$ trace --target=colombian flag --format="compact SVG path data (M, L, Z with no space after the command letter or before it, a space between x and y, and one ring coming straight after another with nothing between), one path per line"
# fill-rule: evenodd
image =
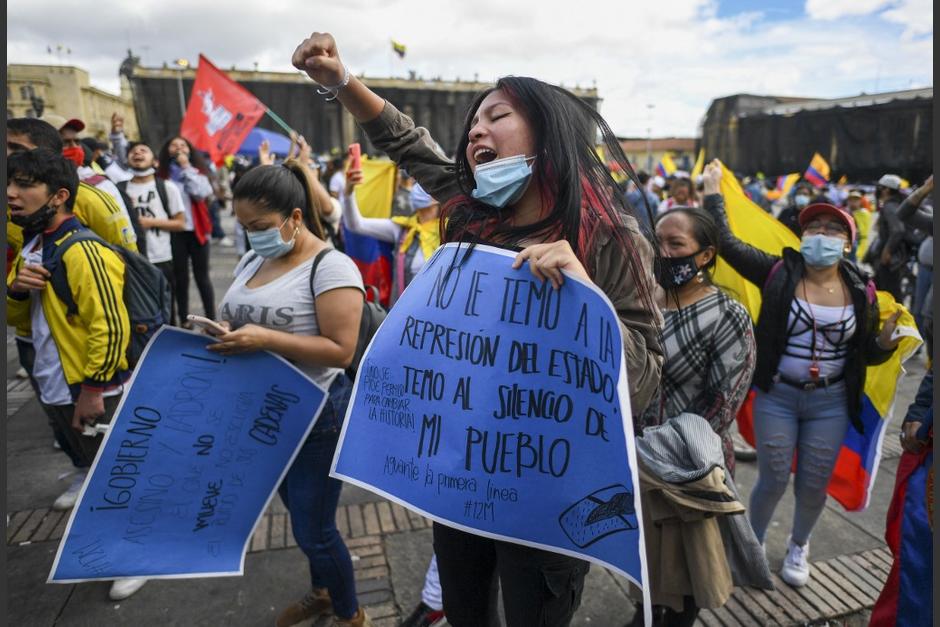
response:
M775 200L788 195L794 184L800 179L800 173L792 173L785 176L777 176L775 184L775 189L767 192L767 197L771 200Z
M885 427L891 416L898 383L904 372L903 364L922 342L911 315L886 292L876 292L882 322L900 308L902 314L897 323L899 332L903 337L899 346L890 359L884 363L867 369L861 417L865 432L863 436L852 428L848 429L827 492L849 511L860 511L867 507L880 460ZM779 255L784 247L799 248L799 241L791 231L748 199L731 172L723 168L721 189L731 230L742 241L772 254ZM746 306L755 323L759 314L761 299L759 287L748 282L719 258L713 279ZM737 416L739 432L750 445L755 446L752 403L755 393L752 389Z
M678 169L670 156L667 152L662 158L656 169L657 174L665 178L673 174Z
M353 233L344 227L343 232L346 254L351 257L361 272L364 284L374 286L378 289L380 303L388 307L391 290L391 276L393 244L377 240L373 238ZM393 197L395 189L397 172L396 165L392 161L368 159L363 156L362 163L364 181L355 188L356 200L363 217L390 217Z
M804 178L818 188L822 187L829 182L830 170L830 166L818 152L814 154L808 167L804 174Z
M395 40L391 40L392 47L395 53L399 55L400 58L404 58L406 53L406 45Z

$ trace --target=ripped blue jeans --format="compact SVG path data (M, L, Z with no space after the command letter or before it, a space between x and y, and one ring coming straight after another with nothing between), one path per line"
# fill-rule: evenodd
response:
M826 388L807 391L779 382L766 393L758 390L754 404L754 423L759 474L750 498L749 519L757 537L762 543L775 509L789 482L794 453L798 450L794 483L795 507L791 536L794 543L805 544L825 505L829 481L849 424L845 384L843 380Z

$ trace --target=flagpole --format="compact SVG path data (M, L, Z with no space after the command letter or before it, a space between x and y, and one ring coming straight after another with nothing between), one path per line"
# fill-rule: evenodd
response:
M265 112L276 123L289 134L294 133L294 130L279 116L270 109L266 107Z

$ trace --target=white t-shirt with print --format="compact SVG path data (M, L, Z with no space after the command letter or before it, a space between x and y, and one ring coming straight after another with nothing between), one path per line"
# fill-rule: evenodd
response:
M162 219L167 219L184 212L181 194L176 184L168 180L164 182L169 207L165 209L157 191L155 179L141 183L130 181L127 184L126 192L135 208L142 217ZM161 229L152 229L146 229L147 256L150 262L155 263L167 262L172 260L170 232Z
M313 257L265 285L247 288L246 283L254 276L265 260L250 250L241 260L235 270L235 279L219 306L219 320L228 321L234 329L250 323L279 331L300 335L319 336L314 296L311 292L309 280ZM364 291L362 277L354 262L344 254L333 250L323 256L318 266L314 284L314 291L317 296L332 289L350 287ZM301 364L296 366L323 388L328 389L334 378L343 369Z

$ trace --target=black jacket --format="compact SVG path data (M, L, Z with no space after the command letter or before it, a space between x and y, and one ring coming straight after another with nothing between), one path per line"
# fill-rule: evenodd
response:
M721 234L720 256L747 280L761 288L762 304L755 330L757 350L757 363L752 384L765 392L771 390L787 341L785 331L796 288L803 276L805 270L802 254L791 248L784 249L782 257L768 254L741 241L731 233L725 214L723 200L720 194L712 194L705 197L704 207L718 222ZM861 433L863 429L860 417L866 370L866 366L882 363L890 357L894 350L882 350L877 343L880 326L879 313L874 284L855 264L843 259L840 263L840 273L849 290L853 304L857 324L846 361L845 376L849 415L855 429Z

